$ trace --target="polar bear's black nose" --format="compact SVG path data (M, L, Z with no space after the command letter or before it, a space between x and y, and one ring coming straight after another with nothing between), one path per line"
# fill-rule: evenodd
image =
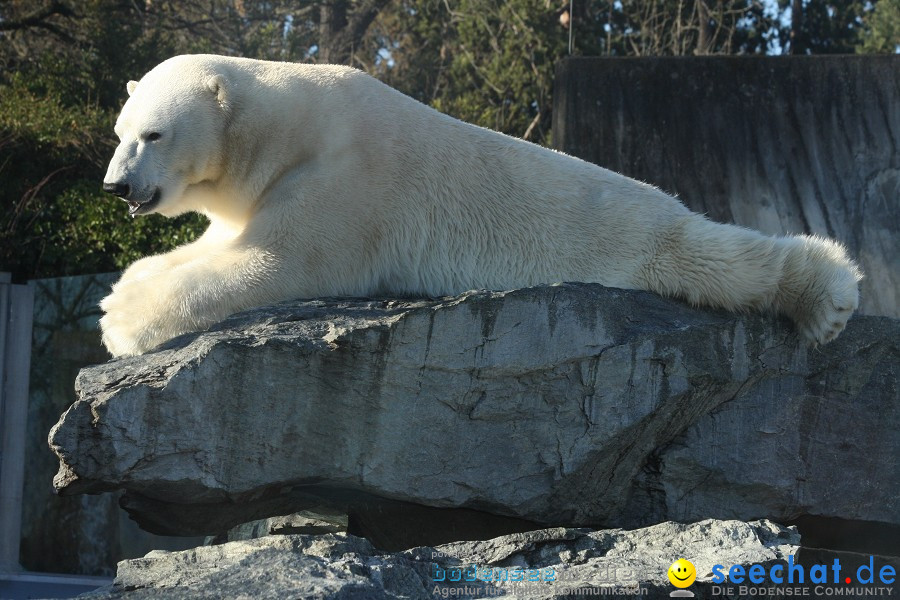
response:
M107 183L103 182L103 190L106 192L111 193L121 198L124 198L128 196L130 192L130 185L123 183Z

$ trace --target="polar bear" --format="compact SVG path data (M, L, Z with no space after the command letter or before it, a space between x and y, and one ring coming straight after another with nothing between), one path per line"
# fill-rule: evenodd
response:
M740 311L752 309L779 311L793 318L806 341L823 344L838 335L857 306L860 271L837 242L813 236L768 237L744 228L711 222L658 189L559 152L453 119L404 95L357 70L341 66L292 64L208 55L187 55L170 58L127 87L129 96L114 127L119 143L102 186L127 201L131 216L158 213L170 217L194 210L209 216L210 227L198 240L161 255L144 258L130 266L101 304L103 342L114 356L137 355L181 333L200 330L243 308L295 298L324 296L451 295L475 288L506 289L564 281L594 282L613 287L648 290L695 304Z

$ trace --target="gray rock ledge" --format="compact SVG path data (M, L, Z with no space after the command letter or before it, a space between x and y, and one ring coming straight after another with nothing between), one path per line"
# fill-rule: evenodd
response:
M882 317L855 317L837 340L817 350L802 347L790 323L770 317L696 310L652 294L585 284L565 284L499 292L476 292L435 300L323 300L290 302L240 313L204 332L175 339L153 353L83 369L76 382L78 397L51 432L50 445L62 462L54 483L62 495L126 489L123 504L142 526L155 532L180 535L219 534L240 523L326 505L339 512L376 500L480 511L549 526L640 526L670 520L771 518L786 523L805 514L896 525L900 522L898 447L900 443L900 321ZM470 537L437 536L438 541L414 540L417 545Z
M393 554L376 551L366 540L345 534L273 536L171 553L155 551L143 558L120 562L114 584L82 598L139 600L152 598L181 599L228 598L278 599L285 598L405 598L410 599L511 597L529 599L579 597L601 588L604 598L667 598L674 588L667 579L667 568L678 558L688 558L698 571L697 581L688 589L698 598L713 598L711 583L712 565L761 564L766 568L796 553L800 538L796 531L766 521L748 522L708 520L690 525L667 523L632 531L614 530L596 531L560 528L509 535L481 542L462 542L435 547L420 547ZM447 580L474 566L484 581L454 583ZM542 582L498 582L505 570L507 578L516 569ZM633 594L639 588L645 595Z

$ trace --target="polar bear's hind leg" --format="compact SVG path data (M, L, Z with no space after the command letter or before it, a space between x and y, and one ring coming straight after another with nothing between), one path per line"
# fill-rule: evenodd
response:
M664 295L680 297L695 305L706 305L734 311L759 310L774 310L788 315L795 321L802 336L811 344L827 343L839 334L858 305L858 282L863 276L840 244L823 238L807 236L770 237L744 228L712 222L700 215L692 214L685 216L655 236L653 249L647 261L637 273L639 286Z

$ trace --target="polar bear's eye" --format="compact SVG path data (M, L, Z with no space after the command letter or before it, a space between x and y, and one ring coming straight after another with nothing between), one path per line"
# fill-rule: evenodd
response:
M146 137L148 141L156 141L160 139L162 135L158 132L150 132Z

